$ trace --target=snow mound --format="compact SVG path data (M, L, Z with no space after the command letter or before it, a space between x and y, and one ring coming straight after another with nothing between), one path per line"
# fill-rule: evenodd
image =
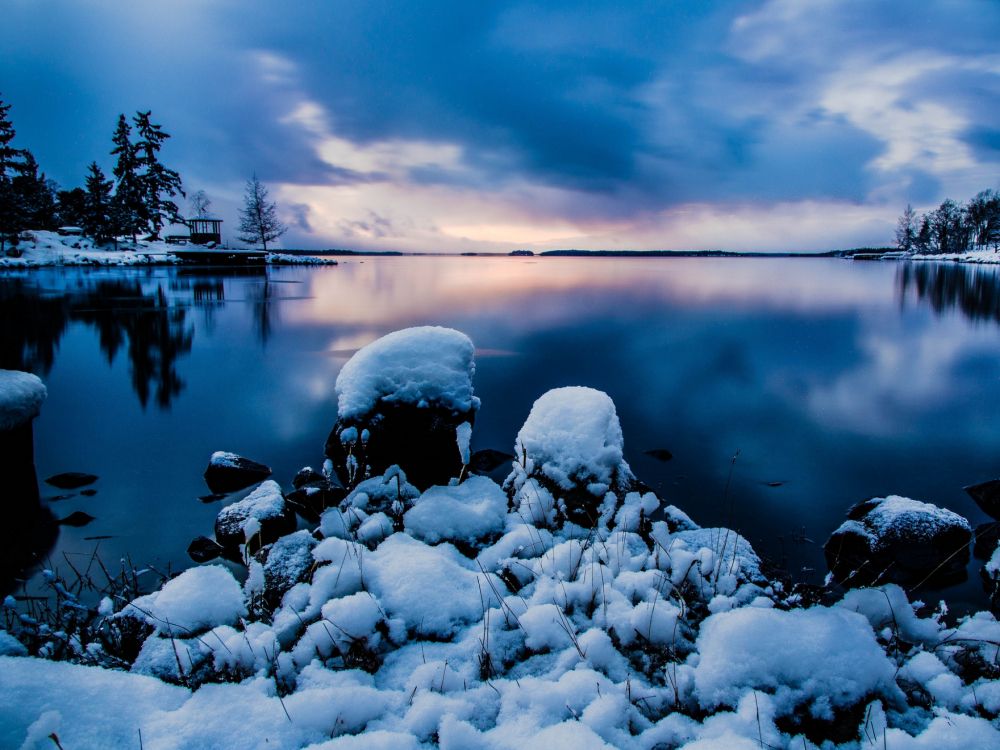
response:
M230 625L247 614L241 587L228 569L218 565L210 565L189 569L165 584L162 589L136 599L121 612L125 615L137 617L146 621L160 632L169 635L181 635L194 633L224 624Z
M603 494L612 484L619 472L631 475L623 459L623 435L613 401L606 393L591 388L575 386L550 390L535 401L527 419L518 434L515 445L515 456L522 461L526 455L528 465L524 467L528 474L539 471L563 490L571 490L581 484L589 486L593 495Z
M405 530L416 538L429 543L434 543L444 540L470 542L503 532L507 510L507 499L501 488L488 477L472 476L458 486L435 486L428 489L404 515Z
M798 705L807 704L816 718L833 718L829 708L854 705L872 694L895 695L899 692L893 681L895 668L879 645L868 621L860 615L840 608L815 607L810 609L784 611L765 608L747 607L709 616L702 624L696 645L700 655L694 670L695 691L701 706L712 709L722 705L735 706L748 690L760 690L773 693L780 714L791 713Z
M388 334L362 348L344 366L337 377L338 411L341 419L359 418L373 411L380 402L412 404L423 407L435 405L460 413L478 410L480 401L473 394L472 380L475 369L473 343L464 333L448 328L427 326L405 329Z
M403 619L409 629L425 635L450 636L462 625L480 620L486 608L498 605L494 591L506 593L506 589L496 576L485 576L469 569L472 565L450 545L428 546L404 534L394 534L364 559L364 575L369 588L389 614Z
M0 370L0 430L10 430L23 424L38 416L41 406L47 395L46 387L37 376L24 372L8 370Z

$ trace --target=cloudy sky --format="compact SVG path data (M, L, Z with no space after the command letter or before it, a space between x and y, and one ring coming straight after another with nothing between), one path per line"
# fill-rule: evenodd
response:
M110 138L118 113L147 108L172 136L163 159L182 174L188 190L204 189L231 231L245 180L254 171L270 188L289 229L285 246L440 251L581 248L814 250L889 243L896 218L908 201L920 209L1000 185L1000 6L996 0L709 0L497 2L346 0L128 0L3 0L0 94L11 105L19 143L33 150L46 173L65 187L80 184L91 159L111 169Z

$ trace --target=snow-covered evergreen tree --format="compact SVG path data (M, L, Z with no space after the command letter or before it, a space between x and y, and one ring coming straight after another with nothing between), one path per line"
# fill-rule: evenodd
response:
M261 244L266 252L268 242L272 242L283 234L287 229L277 216L277 208L275 202L268 202L268 190L258 179L255 174L247 182L244 200L244 207L240 210L239 237L241 241L256 244Z

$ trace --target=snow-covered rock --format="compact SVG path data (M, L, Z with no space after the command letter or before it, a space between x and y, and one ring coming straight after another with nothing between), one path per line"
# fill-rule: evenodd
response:
M515 441L515 461L504 486L523 515L542 525L567 522L591 529L602 521L606 524L636 480L623 457L623 436L613 401L604 392L584 387L566 387L550 390L536 400Z
M847 521L834 531L823 547L828 566L838 581L850 586L864 585L875 582L895 582L905 584L919 584L930 577L939 582L963 577L970 553L971 527L966 519L953 512L930 504L899 496L890 496L861 502L849 509Z
M47 394L45 386L37 376L24 372L8 370L0 370L0 432L11 430L24 424L37 417Z
M251 460L230 452L217 451L212 454L204 475L207 484L213 493L227 493L236 491L262 481L271 475L271 469L265 465Z
M710 616L702 623L697 642L698 655L693 675L696 696L703 707L710 709L723 705L735 706L748 691L757 690L773 694L778 715L788 715L804 704L814 718L833 720L835 709L857 705L874 695L896 698L900 693L893 680L895 669L879 645L868 621L860 615L838 608L815 607L804 610L782 611L764 608L746 607Z
M282 536L295 530L296 522L294 512L285 502L279 485L272 480L266 480L244 499L226 506L219 512L215 524L215 536L220 545L231 551L238 549L240 545L245 544L250 552L273 542Z
M228 569L218 565L208 565L189 569L169 581L159 590L136 599L119 614L146 621L162 634L186 636L223 624L231 625L247 614L241 587Z
M468 459L468 437L480 400L473 395L474 346L467 336L452 329L437 327L416 327L391 333L362 348L345 364L337 378L338 419L327 441L326 451L343 483L349 487L395 464L401 466L416 486L423 489L435 484L445 484L459 473Z

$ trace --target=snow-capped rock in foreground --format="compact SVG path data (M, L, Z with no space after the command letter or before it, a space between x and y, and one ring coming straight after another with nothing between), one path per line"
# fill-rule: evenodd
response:
M633 487L635 479L623 456L623 436L613 401L604 392L584 387L565 387L551 390L537 399L517 437L512 471L505 482L505 487L519 511L540 526L570 522L587 529L609 519L616 510L622 496Z
M393 332L360 349L343 367L337 379L338 419L326 443L326 451L343 483L350 488L369 476L381 474L393 464L401 467L414 485L423 489L458 476L469 459L468 442L480 400L473 395L474 349L471 339L456 330L438 327L419 327Z

